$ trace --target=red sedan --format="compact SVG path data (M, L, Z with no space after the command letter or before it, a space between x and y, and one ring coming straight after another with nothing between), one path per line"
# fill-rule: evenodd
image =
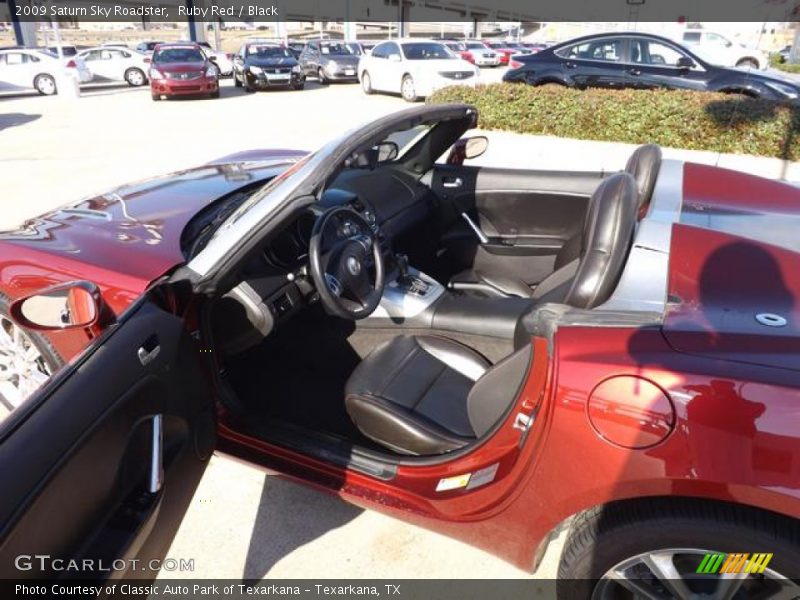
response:
M723 169L663 159L657 145L637 149L622 173L518 171L463 164L486 149L486 140L458 141L456 157L444 164L434 162L478 120L474 107L434 104L402 111L350 132L313 154L283 151L241 153L193 170L140 183L50 213L0 236L0 289L6 299L0 353L5 391L31 371L56 375L12 409L0 429L0 576L15 577L14 556L41 555L111 561L121 556L149 559L163 556L212 452L218 450L388 514L476 545L525 569L535 570L552 536L567 524L570 530L559 568L559 598L795 597L800 569L800 346L799 191L792 186ZM48 562L26 575L53 576Z
M149 74L152 99L156 101L177 96L207 96L213 98L219 98L219 69L210 57L206 55L200 45L193 43L164 43L156 46L152 58Z

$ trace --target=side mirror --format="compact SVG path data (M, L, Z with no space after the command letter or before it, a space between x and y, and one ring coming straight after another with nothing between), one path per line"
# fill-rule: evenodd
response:
M379 163L393 160L399 155L399 147L395 142L389 141L384 141L374 147L378 154L377 159Z
M388 58L391 62L401 62L401 56L398 54L390 54Z
M488 147L489 143L488 138L484 136L476 136L472 137L459 139L452 147L450 152L445 162L450 165L462 165L464 160L476 158L484 154Z
M95 284L85 281L74 281L47 288L35 294L13 302L9 308L12 319L21 326L29 329L47 331L89 328L98 323L102 315L107 314L99 289Z
M683 56L678 58L677 67L685 69L690 69L696 66L696 63L692 59L688 57Z
M207 57L209 61L215 64L217 63L217 57L213 55L208 55L208 57Z

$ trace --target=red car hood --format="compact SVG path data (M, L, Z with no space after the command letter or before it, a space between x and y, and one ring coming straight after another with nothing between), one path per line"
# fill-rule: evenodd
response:
M180 72L195 72L203 70L207 67L208 62L205 61L201 62L196 62L152 63L152 66L160 71L165 72L177 73Z
M275 151L253 151L223 158L211 164L120 187L108 193L70 204L25 222L19 230L0 233L0 244L13 246L47 254L112 272L127 278L129 291L139 292L155 279L185 261L180 246L180 236L187 222L204 207L218 199L239 189L275 177L306 152L279 150Z
M668 289L669 301L663 329L668 342L678 351L782 368L800 369L800 214L800 190L790 185L737 172L687 163L684 167L683 204L680 222L674 226L671 243Z

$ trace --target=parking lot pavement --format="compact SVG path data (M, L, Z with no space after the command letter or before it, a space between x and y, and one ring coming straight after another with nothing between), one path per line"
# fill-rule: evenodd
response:
M81 99L71 100L55 97L27 96L0 99L0 129L3 139L0 149L0 179L3 183L5 201L0 212L0 228L14 227L23 219L89 194L107 191L116 185L196 165L238 151L264 147L314 150L331 138L363 122L409 106L397 96L363 94L358 85L344 84L321 86L311 79L303 91L276 90L247 95L229 80L222 80L221 99L181 99L153 103L147 88L103 87L83 91ZM499 81L502 69L484 69L481 76L486 81Z
M518 578L531 575L475 548L374 512L354 507L331 495L309 489L222 456L214 456L168 555L171 559L195 559L194 572L162 572L165 578L365 578ZM555 578L564 533L551 546L535 577Z
M0 100L0 177L3 182L3 202L0 211L0 228L12 227L28 217L92 193L107 191L117 185L191 166L237 151L265 147L313 149L356 124L409 106L397 96L365 96L356 85L334 85L324 88L309 80L305 92L281 91L245 94L224 80L221 99L151 102L148 90L119 87L93 89L74 101L50 97L26 96ZM379 514L351 507L336 497L308 489L219 455L213 458L169 555L195 559L195 572L163 574L168 576L235 578L286 577L457 578L464 577L515 578L529 574L472 547ZM553 577L561 546L554 543L537 575ZM499 81L502 69L483 71L484 81Z

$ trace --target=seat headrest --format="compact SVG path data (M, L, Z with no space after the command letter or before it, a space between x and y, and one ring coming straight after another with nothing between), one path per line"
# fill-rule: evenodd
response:
M636 149L627 162L625 172L631 175L635 179L638 195L637 213L640 219L646 214L653 192L662 161L662 150L657 144L645 144Z
M633 177L626 173L617 173L605 179L591 197L584 227L581 254L575 277L563 303L577 308L590 309L606 301L615 288L627 259L636 223L637 191Z

